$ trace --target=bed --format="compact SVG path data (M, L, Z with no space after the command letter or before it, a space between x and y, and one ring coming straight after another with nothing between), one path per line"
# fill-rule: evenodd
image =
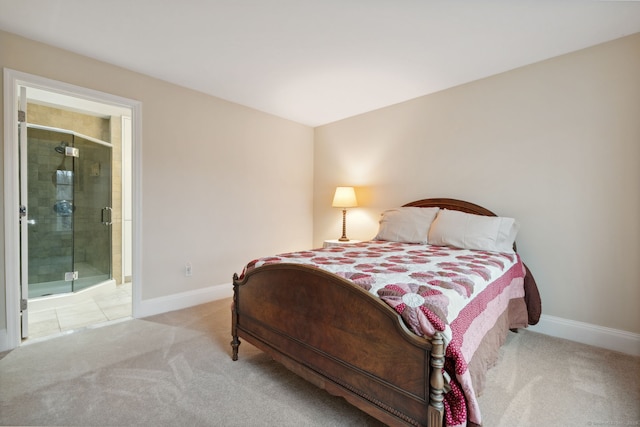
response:
M481 425L481 416L475 397L482 390L485 372L497 360L499 347L509 332L537 322L540 314L540 298L532 275L515 251L515 242L505 254L472 249L460 256L445 240L436 247L420 242L397 242L408 237L379 239L392 228L386 228L383 215L380 232L372 242L301 252L251 261L240 274L233 277L232 337L232 359L237 361L241 338L253 344L290 370L333 395L339 396L386 424L437 427L445 425ZM416 284L400 283L379 285L375 293L361 283L376 281L379 268L366 269L366 280L358 282L363 276L336 273L316 264L310 266L305 258L322 259L330 266L337 251L339 257L362 268L374 256L384 255L386 260L411 269L407 260L433 259L453 255L462 259L479 256L487 262L470 273L476 281L498 263L506 271L486 280L486 285L467 285L468 279L461 277L460 266L438 259L438 264L447 266L446 276L455 275L453 291L426 284L417 291ZM420 200L406 204L399 211L424 218L435 211L428 228L430 244L436 217L443 225L445 216L455 213L473 219L500 218L486 208L460 200L439 198ZM442 307L441 299L457 298L459 293L462 306ZM423 299L413 306L403 293ZM445 315L458 309L458 320L447 319ZM465 342L458 331L462 322L468 336ZM431 251L426 255L415 251L425 249ZM487 299L491 293L500 303ZM438 285L441 281L431 279L428 283ZM483 321L466 320L484 316ZM356 257L363 254L364 263ZM496 307L496 314L488 315Z

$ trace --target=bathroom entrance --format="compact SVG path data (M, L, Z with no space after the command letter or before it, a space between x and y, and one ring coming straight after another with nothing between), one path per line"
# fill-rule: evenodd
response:
M5 68L4 73L4 236L5 282L0 297L6 316L0 316L0 351L11 349L22 344L95 325L134 317L140 301L140 267L139 188L141 125L141 102Z
M112 240L111 236L112 216L112 143L67 129L62 129L27 123L26 170L21 170L21 176L26 178L27 195L20 195L28 207L26 243L27 247L28 299L44 297L79 291L112 279ZM47 117L57 110L50 107L34 106L41 116Z

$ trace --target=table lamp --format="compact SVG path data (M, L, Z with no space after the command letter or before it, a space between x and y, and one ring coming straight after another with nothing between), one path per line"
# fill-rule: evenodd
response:
M333 207L343 208L342 236L337 240L344 242L349 241L346 235L346 208L353 207L357 207L357 201L354 188L352 187L337 187L335 193L332 204L332 208Z

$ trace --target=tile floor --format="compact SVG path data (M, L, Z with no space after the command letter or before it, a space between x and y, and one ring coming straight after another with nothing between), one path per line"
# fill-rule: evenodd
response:
M97 324L129 318L132 314L132 299L131 282L120 285L111 284L97 287L98 289L71 295L67 297L36 299L29 301L29 336L28 341L54 336Z

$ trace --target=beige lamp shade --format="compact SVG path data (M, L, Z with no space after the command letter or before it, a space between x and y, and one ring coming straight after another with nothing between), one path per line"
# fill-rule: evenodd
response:
M332 204L332 207L344 208L353 207L357 207L357 201L354 188L352 187L337 187L335 193Z

